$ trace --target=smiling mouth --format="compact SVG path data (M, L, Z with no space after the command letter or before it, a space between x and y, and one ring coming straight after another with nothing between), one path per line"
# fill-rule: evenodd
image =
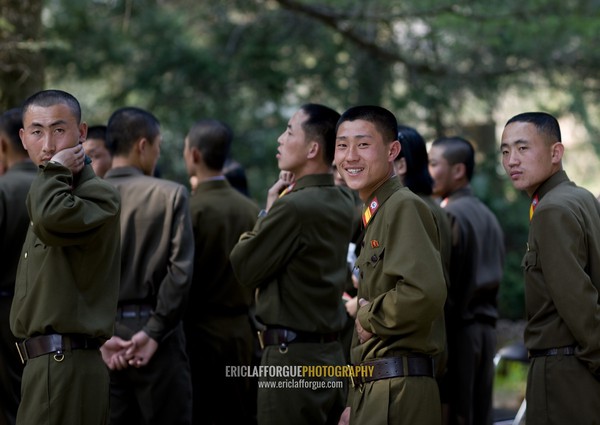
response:
M346 173L350 175L356 175L363 171L363 168L348 168L344 170L346 171Z

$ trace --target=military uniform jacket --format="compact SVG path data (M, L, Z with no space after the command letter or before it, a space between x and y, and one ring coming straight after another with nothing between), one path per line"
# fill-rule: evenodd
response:
M297 181L292 191L275 201L266 216L259 218L253 230L244 234L231 253L231 261L235 274L240 282L249 288L259 288L256 306L257 317L266 325L283 327L306 332L328 333L341 331L346 320L346 315L342 300L343 291L350 274L346 261L348 246L352 233L354 203L350 191L345 191L334 185L333 176L329 174L303 176Z
M446 200L445 209L449 216L452 233L452 243L450 267L450 285L447 306L447 326L459 326L463 323L471 322L477 318L481 320L498 319L497 298L500 283L502 279L505 254L503 231L496 217L489 208L473 195L471 188L467 186L452 193Z
M367 205L376 206L376 211L366 227L364 244L356 263L360 270L358 297L371 302L358 310L357 317L362 327L374 336L361 345L355 335L351 354L354 364L392 354L420 353L430 355L439 354L444 349L445 335L443 309L446 298L446 286L439 248L438 231L430 207L421 199L393 177L377 189Z
M121 226L121 256L122 260L119 304L151 304L154 311L143 329L149 336L159 342L180 323L184 312L191 282L193 269L194 243L189 210L189 197L187 189L180 184L144 175L141 170L134 167L111 168L104 178L117 188L122 197ZM123 330L118 326L116 332L119 336L128 338L132 335L119 335Z
M452 238L450 222L448 215L435 199L433 199L430 195L418 194L421 199L423 199L430 208L433 214L438 229L438 233L440 240L440 253L442 261L447 288L450 283L450 279L449 275L451 252L452 242Z
M539 200L530 223L527 251L523 259L525 278L525 291L528 322L525 332L525 342L528 349L545 349L576 344L576 357L585 363L593 374L600 378L600 205L593 194L571 182L564 171L559 171L542 184L536 192Z
M113 332L118 293L120 261L119 248L120 239L119 226L120 205L118 191L95 175L89 164L77 175L73 176L69 169L57 163L50 162L45 166L41 166L39 173L32 183L27 199L27 209L31 220L18 267L15 292L10 315L11 330L17 338L26 338L40 334L57 333L77 333L103 339L111 338Z
M31 183L36 176L38 170L34 163L29 160L25 160L12 166L0 179L0 258L2 258L2 272L0 276L0 296L4 293L8 295L13 293L18 262L29 224L29 219L26 207L26 199Z
M187 309L186 318L197 322L208 315L219 314L225 315L246 313L252 299L252 292L240 285L233 273L229 259L229 254L243 232L251 230L256 222L259 209L256 203L236 190L224 178L219 180L211 180L200 183L190 200L190 208L195 241L194 277L189 299L195 305ZM203 308L197 308L200 304Z

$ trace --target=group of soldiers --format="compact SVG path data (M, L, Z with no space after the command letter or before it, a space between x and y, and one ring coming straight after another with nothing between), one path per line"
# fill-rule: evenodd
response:
M257 424L491 424L492 416L493 359L496 349L497 296L504 264L504 239L497 217L474 195L470 184L475 168L474 146L461 136L436 139L428 152L423 138L411 127L399 126L394 114L382 106L353 106L341 114L322 104L305 103L293 115L278 140L276 158L281 175L268 192L263 210L224 176L233 138L231 127L215 118L195 122L185 136L183 157L192 188L154 176L162 142L159 120L150 112L136 107L119 108L104 126L86 127L77 98L61 90L45 90L29 97L20 108L6 112L0 119L1 161L8 169L0 179L0 223L4 269L1 282L0 424L201 424L236 423ZM502 163L513 184L532 198L530 233L524 259L528 322L525 339L532 361L527 390L529 423L585 423L598 400L600 247L600 207L593 195L569 181L561 166L563 147L557 120L545 113L524 113L509 119L502 136ZM343 366L349 362L366 372L347 379L334 376L311 377L312 386L270 386L287 379L280 376L226 376L233 366L260 365L265 370ZM565 374L578 382L567 394L558 387Z

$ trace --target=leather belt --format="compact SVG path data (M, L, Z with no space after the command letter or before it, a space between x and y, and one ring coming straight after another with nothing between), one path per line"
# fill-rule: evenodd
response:
M326 343L340 340L339 339L339 333L329 333L323 334L298 331L282 328L272 328L259 332L259 340L262 348L268 345L276 345L285 346L290 343Z
M99 339L89 337L84 335L76 334L63 335L59 334L51 334L49 335L42 335L29 338L21 342L15 343L23 364L28 360L47 354L54 354L58 355L77 349L99 349L102 344Z
M539 350L529 350L529 357L532 358L536 357L557 356L561 355L564 356L573 356L575 353L575 346L562 346L564 347L559 347L547 349Z
M146 318L150 317L153 310L152 306L148 304L125 304L117 307L117 314L116 316L117 320L124 319Z
M352 377L352 385L354 388L359 387L366 383L379 380L398 377L421 376L434 377L434 367L432 357L424 355L417 355L413 354L411 355L392 357L386 357L363 362L359 366L369 368L366 370L373 370L368 374L359 375Z

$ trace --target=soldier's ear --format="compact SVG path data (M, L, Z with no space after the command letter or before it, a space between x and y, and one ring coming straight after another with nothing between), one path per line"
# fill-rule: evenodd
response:
M564 151L564 147L563 143L559 142L557 142L552 145L551 151L552 153L552 163L556 164L560 162L562 158Z
M194 147L193 149L192 147L192 154L193 162L196 163L202 163L203 161L203 157L202 152L198 149Z
M466 177L466 165L463 163L458 163L451 166L452 171L452 175L455 180L463 179L461 178Z
M391 142L389 146L388 159L391 162L395 161L396 157L397 158L401 151L401 146L400 141L396 140L392 142Z
M307 154L307 158L314 158L319 154L320 150L320 146L318 142L314 141L310 142L309 143L309 149Z

